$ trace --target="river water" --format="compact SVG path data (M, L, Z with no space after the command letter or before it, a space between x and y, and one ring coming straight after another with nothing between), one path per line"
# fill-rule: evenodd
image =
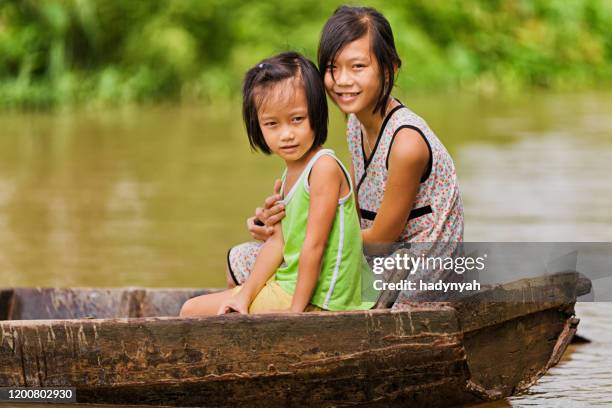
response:
M243 222L267 194L283 168L279 159L250 152L240 119L239 103L204 106L167 106L46 113L0 113L0 278L3 286L107 286L216 287L224 285L225 254L229 246L248 239ZM453 95L403 96L402 101L427 120L455 159L464 203L467 241L612 241L612 92L572 94L528 94L492 99ZM612 303L580 303L576 311L581 320L579 333L593 342L571 346L562 361L525 394L485 406L612 406ZM329 144L347 162L342 116L333 107Z

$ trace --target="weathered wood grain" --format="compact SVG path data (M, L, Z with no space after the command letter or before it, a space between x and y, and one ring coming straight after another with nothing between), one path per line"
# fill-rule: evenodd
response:
M14 306L11 320L52 319L99 318L109 318L123 316L128 316L130 308L131 290L119 289L89 289L85 290L73 289L39 288L14 288Z
M468 386L474 393L486 399L499 399L523 391L536 382L552 365L556 364L576 330L578 320L573 318L574 312L573 306L577 297L590 291L592 283L576 272L565 272L535 278L525 279L501 285L497 285L451 304L457 311L460 326L464 336L464 345L471 377Z
M345 405L392 406L448 406L499 399L527 388L558 361L576 330L573 306L577 296L591 288L577 273L563 273L500 285L454 302L412 304L405 310L378 310L355 312L253 315L230 315L206 318L142 317L176 314L185 299L210 290L172 289L64 289L19 289L0 292L0 298L11 298L12 317L29 318L47 317L51 320L0 320L0 386L77 386L77 400L84 402L194 406L334 406ZM105 317L96 319L81 319L88 316Z
M131 288L17 288L0 292L0 318L3 310L9 310L2 307L4 297L13 297L12 316L7 317L12 320L30 320L63 319L140 317L177 316L183 303L189 298L214 291L214 289L153 289ZM9 302L6 307L10 306Z
M471 382L487 390L491 397L502 398L524 390L518 385L523 382L528 383L534 382L544 373L543 368L548 368L548 364L568 317L564 312L552 309L522 316L489 328L484 328L466 333L463 342L465 349L471 377Z
M262 403L319 406L344 401L357 403L395 400L399 398L416 398L423 403L439 404L450 392L459 393L466 376L465 358L453 308L437 307L403 312L376 311L335 314L327 313L311 313L303 315L226 316L196 319L160 318L26 322L0 322L0 385L60 386L70 384L79 388L77 399L84 402L160 403L221 406Z
M172 316L178 316L182 305L187 299L203 294L210 293L220 290L218 289L143 289L139 302L138 312L130 316L135 317L149 317Z
M555 274L520 280L505 284L496 285L466 297L461 298L447 304L457 309L462 331L467 332L495 325L525 315L574 303L577 297L587 293L591 290L591 282L580 274L575 272L564 272Z

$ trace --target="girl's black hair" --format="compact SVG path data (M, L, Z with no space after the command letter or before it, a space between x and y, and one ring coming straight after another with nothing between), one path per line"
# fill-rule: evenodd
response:
M247 71L243 85L243 117L250 144L253 149L261 151L268 155L272 152L266 143L258 121L257 109L265 98L264 92L281 81L292 78L300 81L305 91L307 102L309 123L314 132L315 136L311 150L324 144L327 138L328 120L328 108L324 84L315 64L297 52L285 52L262 61Z
M347 44L361 38L369 32L371 37L371 48L380 68L380 81L382 85L373 112L380 111L381 116L384 116L389 97L394 84L394 79L395 68L401 67L401 60L397 52L391 27L387 19L374 8L343 5L337 8L324 26L318 49L318 60L320 75L324 77L327 67L333 63L337 56Z

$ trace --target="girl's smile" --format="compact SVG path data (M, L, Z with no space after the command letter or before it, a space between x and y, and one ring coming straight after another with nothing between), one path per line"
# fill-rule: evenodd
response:
M340 102L344 104L349 104L357 99L357 96L362 92L347 93L349 92L335 92L339 101Z

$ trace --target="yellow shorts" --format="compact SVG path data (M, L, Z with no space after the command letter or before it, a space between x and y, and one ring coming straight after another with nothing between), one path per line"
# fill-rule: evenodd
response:
M265 285L257 295L249 307L249 313L253 314L266 312L274 310L288 310L291 306L293 296L287 292L273 279L268 280ZM314 305L309 304L304 311L321 311L324 310ZM242 286L237 286L232 290L232 294L237 294L241 290Z

